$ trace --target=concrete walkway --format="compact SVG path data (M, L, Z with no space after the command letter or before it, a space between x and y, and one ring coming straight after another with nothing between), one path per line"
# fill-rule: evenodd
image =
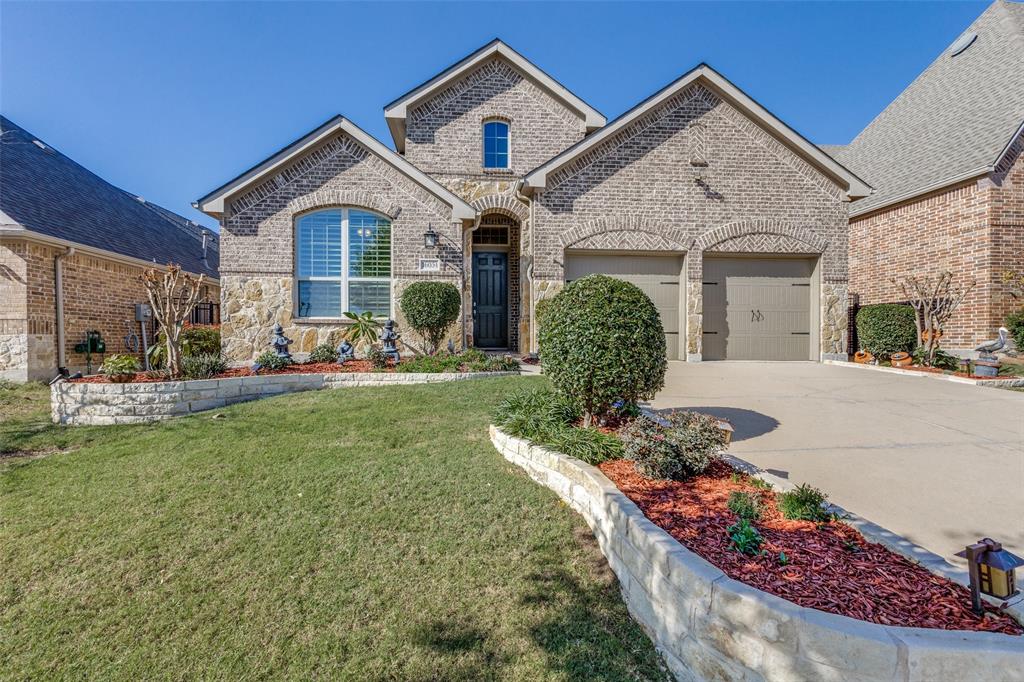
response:
M730 452L794 483L807 482L824 490L834 502L949 559L970 542L987 535L1000 540L1012 551L1024 557L1024 393L812 363L670 362L665 388L652 403L656 409L695 409L728 419L736 429Z

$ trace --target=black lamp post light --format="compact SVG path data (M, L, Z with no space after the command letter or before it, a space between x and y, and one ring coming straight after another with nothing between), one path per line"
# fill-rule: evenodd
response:
M1001 543L989 538L984 538L978 542L969 546L963 551L956 554L967 559L969 572L973 611L981 616L984 612L981 596L982 593L998 599L1007 599L1017 594L1014 572L1017 567L1024 566L1024 559L1003 549Z

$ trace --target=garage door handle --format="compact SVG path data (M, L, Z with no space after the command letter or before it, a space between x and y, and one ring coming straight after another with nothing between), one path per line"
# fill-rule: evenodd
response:
M791 332L792 335L808 335L811 333L809 332Z
M764 317L760 310L751 310L752 315L751 322L762 321Z

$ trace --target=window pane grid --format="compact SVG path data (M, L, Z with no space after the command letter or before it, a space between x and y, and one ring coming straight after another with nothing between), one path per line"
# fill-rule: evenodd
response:
M508 168L509 132L509 124L499 121L492 121L484 124L483 134L484 150L484 168Z
M343 311L363 312L371 311L377 316L390 318L391 254L391 224L388 219L357 209L332 209L309 214L300 218L296 224L297 317L341 318Z

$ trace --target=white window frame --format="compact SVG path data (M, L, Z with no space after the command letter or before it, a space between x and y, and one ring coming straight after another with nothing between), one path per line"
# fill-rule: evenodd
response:
M512 167L512 123L511 119L500 116L491 116L482 120L480 127L481 135L481 167L486 172L509 172ZM490 167L486 165L486 141L485 130L488 123L501 123L505 125L507 130L507 164L503 167L494 166Z
M393 266L394 262L393 223L391 218L378 212L359 207L322 207L294 216L293 222L294 247L293 282L293 318L302 321L343 321L348 320L342 313L350 310L349 299L349 284L353 282L387 282L389 291L388 298L388 310L386 315L376 316L377 320L385 320L391 317L393 305ZM341 210L341 276L299 276L299 257L300 243L299 222L304 218L318 213ZM371 214L389 222L389 275L385 277L350 277L350 257L349 214L350 210ZM304 281L313 282L338 282L340 290L340 309L336 316L302 316L300 310L299 283Z

